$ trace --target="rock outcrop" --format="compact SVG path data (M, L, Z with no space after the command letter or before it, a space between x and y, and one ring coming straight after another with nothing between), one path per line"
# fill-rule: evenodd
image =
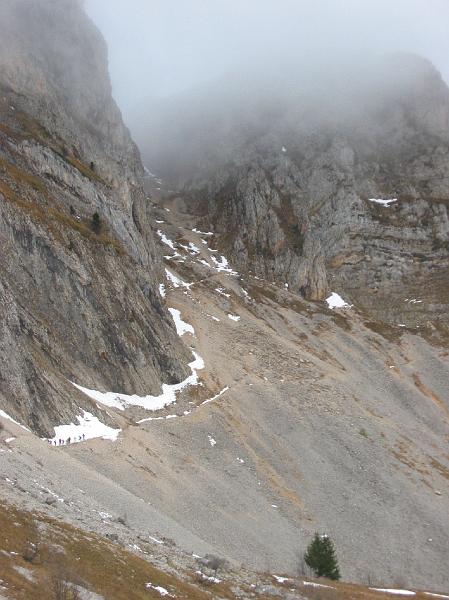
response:
M158 393L161 382L174 383L186 377L190 355L180 341L156 287L161 279L161 261L153 243L147 200L141 185L143 170L137 150L112 98L105 43L78 3L70 0L5 0L0 6L0 333L0 407L41 435L51 432L52 425L73 420L81 404L95 414L99 409L72 387L70 380L88 387L132 393Z

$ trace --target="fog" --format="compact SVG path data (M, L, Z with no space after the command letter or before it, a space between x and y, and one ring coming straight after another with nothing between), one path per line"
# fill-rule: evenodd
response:
M259 113L280 109L285 101L311 90L317 98L332 97L337 107L338 88L357 90L357 84L371 72L371 89L379 93L395 82L397 74L387 70L383 73L368 66L376 59L397 51L417 54L429 59L449 82L449 0L85 0L86 9L105 37L109 47L110 70L114 95L145 157L151 159L166 146L180 144L186 149L185 143L201 119L202 131L199 136L208 136L208 127L214 129L216 139L236 113L251 115L257 102Z
M414 52L430 59L449 82L449 2L445 0L86 0L86 9L105 37L109 46L111 74L115 96L126 115L144 97L165 97L204 84L238 69L263 68L268 60L272 69L293 57L299 57L322 68L338 55L355 57L398 50Z

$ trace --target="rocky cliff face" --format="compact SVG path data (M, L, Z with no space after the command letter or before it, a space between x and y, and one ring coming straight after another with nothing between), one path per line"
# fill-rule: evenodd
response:
M190 201L197 204L204 217L204 224L222 233L221 243L240 269L248 268L257 275L283 284L313 300L322 299L334 287L346 290L352 300L374 309L372 298L387 287L392 290L419 275L441 273L448 267L449 135L449 91L436 70L426 61L415 56L398 55L381 64L372 64L360 75L340 77L342 81L327 82L322 92L315 91L306 97L295 96L261 102L225 118L217 113L206 148L204 131L185 133L167 151L166 164L157 165L164 169L177 148L197 162L190 164L191 180L183 173L185 189ZM369 200L398 199L388 207Z
M71 421L82 405L94 413L99 410L73 388L69 381L92 387L131 393L158 393L161 381L172 383L186 377L190 355L181 344L157 291L161 265L153 241L146 197L141 186L142 167L137 150L112 99L105 43L78 3L67 0L15 0L2 2L0 9L0 283L0 406L41 435L50 431L52 424Z

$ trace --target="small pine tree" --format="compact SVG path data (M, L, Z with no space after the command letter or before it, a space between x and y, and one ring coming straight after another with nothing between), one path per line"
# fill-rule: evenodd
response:
M308 547L304 557L306 563L314 572L317 577L325 577L332 580L340 580L340 573L334 545L330 538L326 535L320 535L316 532L314 538Z
M97 234L100 232L101 228L101 224L100 215L96 212L95 212L92 217L91 222L91 229Z

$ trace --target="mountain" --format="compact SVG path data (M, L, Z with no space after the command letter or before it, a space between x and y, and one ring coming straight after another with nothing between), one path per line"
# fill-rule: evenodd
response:
M394 55L368 64L339 78L328 78L318 83L281 81L276 91L256 88L252 96L242 98L235 90L224 92L223 106L209 90L175 100L161 111L161 117L148 116L150 135L140 132L139 143L152 168L182 185L191 202L204 214L204 226L222 234L221 247L240 269L246 269L281 284L288 283L291 289L312 300L323 300L331 286L345 290L347 297L375 315L380 306L389 321L388 297L401 293L404 285L412 296L415 282L439 289L447 276L449 229L447 207L449 192L449 90L431 63L413 55ZM396 199L389 209L371 199ZM443 306L444 300L435 293L431 304ZM435 312L447 327L444 310ZM152 118L159 127L150 127ZM430 316L422 315L421 324ZM410 324L418 324L412 316Z
M170 316L162 305L157 286L162 268L150 227L148 203L141 184L143 172L139 154L112 98L105 42L76 2L43 0L2 2L0 9L0 227L2 246L1 276L0 405L8 413L41 435L52 433L52 425L73 420L82 406L96 415L100 411L73 387L70 381L92 387L102 385L123 392L157 393L161 382L172 383L186 378L190 354L178 341ZM100 232L92 231L92 219L95 212L100 217Z
M406 595L417 599L447 596L449 485L448 227L449 93L434 67L417 56L397 55L317 79L313 73L291 77L290 65L267 85L259 72L252 81L215 85L146 111L138 135L147 170L112 98L105 43L76 0L4 0L0 5L0 468L0 598L70 596L110 600L170 597L189 598L383 599ZM331 536L343 578L358 585L314 579L301 558L316 532Z

